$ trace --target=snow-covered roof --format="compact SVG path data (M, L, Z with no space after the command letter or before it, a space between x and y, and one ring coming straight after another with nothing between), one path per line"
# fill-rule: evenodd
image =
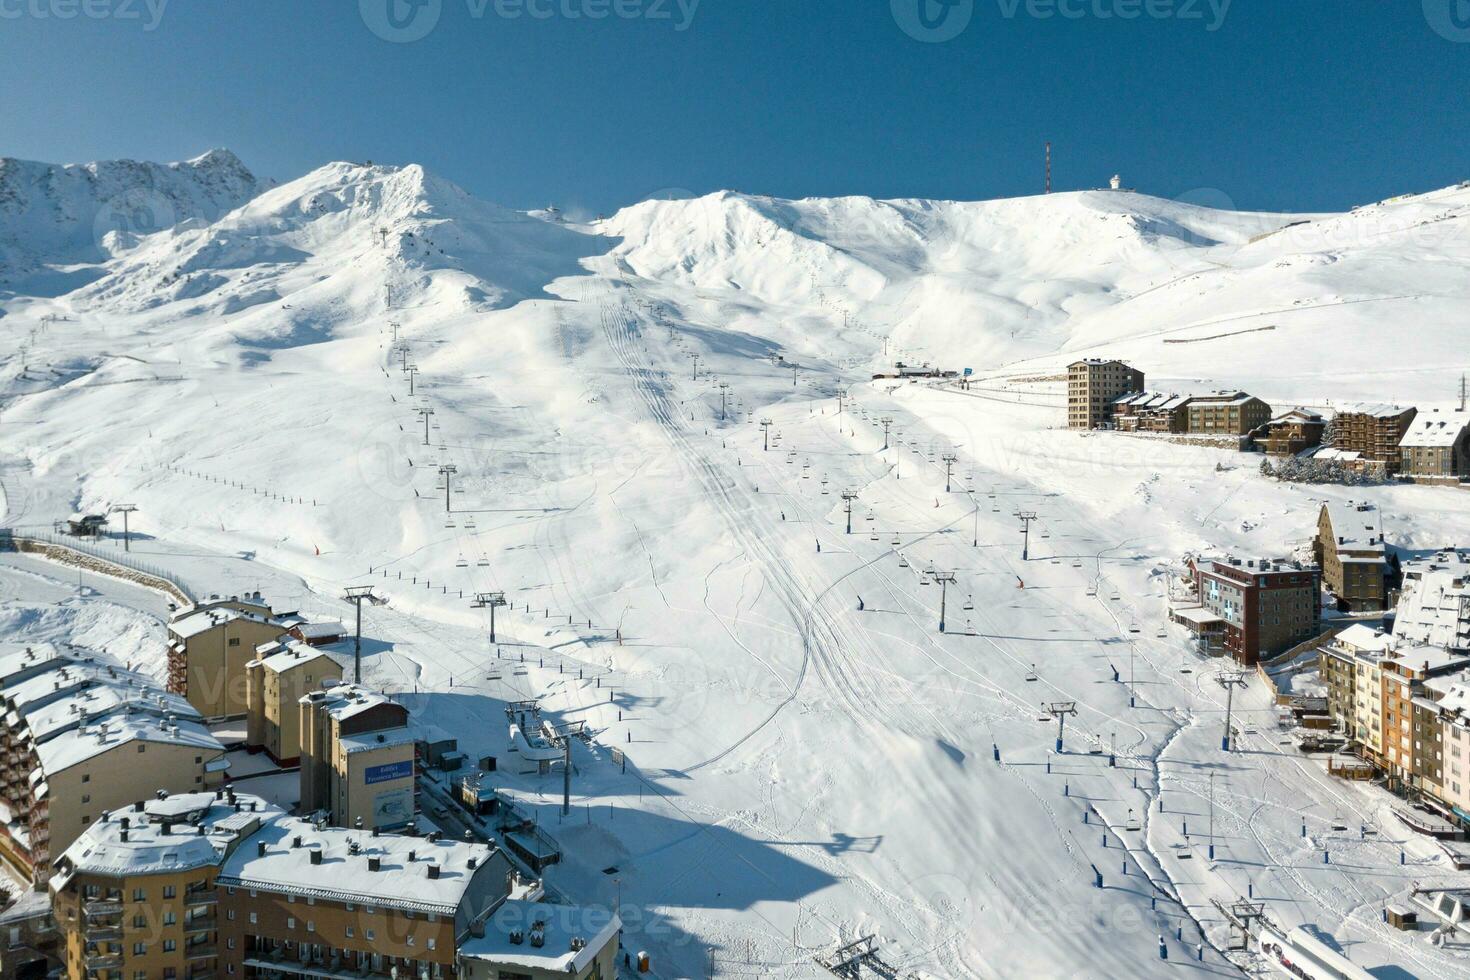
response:
M1321 446L1308 450L1303 456L1324 461L1349 462L1357 462L1363 459L1363 453L1329 446Z
M380 692L362 685L349 683L333 686L322 692L314 692L303 697L302 702L326 703L329 716L340 720L349 718L384 704L396 704L392 699Z
M1419 448L1441 448L1453 446L1461 437L1470 423L1470 413L1459 410L1444 411L1434 409L1427 412L1420 412L1400 442L1400 447Z
M1279 414L1269 420L1268 425L1283 424L1295 422L1320 423L1325 423L1325 419L1321 414L1311 410L1298 407Z
M1470 666L1470 654L1463 650L1448 649L1415 641L1396 634L1390 634L1362 624L1356 624L1339 633L1335 640L1340 646L1348 648L1356 655L1371 661L1400 663L1416 671L1433 672L1460 664Z
M275 673L280 673L317 662L324 659L335 664L335 659L325 650L294 639L285 642L271 641L257 647L257 658L251 662Z
M407 726L343 737L339 743L343 750L349 754L364 751L380 749L414 743L416 740L412 729Z
M12 678L22 674L34 673L55 660L75 660L77 655L52 643L16 644L0 644L0 685L8 684Z
M319 639L330 637L343 636L346 632L346 628L340 621L327 621L323 622L304 622L294 625L304 639Z
M1381 654L1392 646L1394 639L1393 635L1367 625L1359 623L1348 627L1339 633L1334 640L1340 645L1351 648L1355 651L1372 654Z
M1190 401L1190 407L1199 406L1229 406L1242 405L1256 398L1245 392L1234 390L1216 392L1208 395L1194 396Z
M62 861L71 872L118 875L173 873L215 866L235 847L265 822L281 817L285 811L253 796L237 796L233 804L223 793L193 793L144 801L142 813L131 807L115 811L93 823L64 853Z
M180 613L167 625L170 633L182 639L188 639L233 621L244 619L263 624L274 624L285 629L285 625L279 621L256 613L227 607L208 607Z
M69 730L35 746L41 772L48 776L84 762L121 746L138 742L192 746L206 753L224 754L224 747L202 723L190 720L171 721L154 716L131 713L115 713L104 719Z
M1411 407L1385 403L1350 403L1337 407L1337 413L1339 417L1346 415L1365 415L1382 419L1393 418L1413 410Z
M212 753L223 753L223 747L203 725L197 710L180 696L163 691L151 679L97 659L72 653L49 661L36 674L12 673L13 680L0 686L8 726L30 742L41 766L33 775L38 781L130 741L165 742L193 745Z
M218 878L223 884L266 889L292 894L453 915L459 907L473 878L485 872L503 880L509 865L503 855L491 865L498 852L487 844L391 835L373 836L370 832L327 826L319 827L304 818L282 817L268 823L226 859ZM320 864L312 864L312 852L321 852ZM378 871L371 870L371 858L378 860Z
M559 905L508 899L486 920L484 936L471 938L461 945L460 956L499 966L579 975L616 936L623 926L615 913L605 908ZM541 945L532 944L538 936Z
M1407 640L1443 647L1470 648L1470 555L1456 550L1448 550L1407 562L1403 568L1403 585L1396 611L1395 634Z
M1372 504L1364 502L1328 500L1323 505L1330 521L1336 549L1361 553L1371 552L1373 556L1384 556L1386 547L1379 530L1380 514Z

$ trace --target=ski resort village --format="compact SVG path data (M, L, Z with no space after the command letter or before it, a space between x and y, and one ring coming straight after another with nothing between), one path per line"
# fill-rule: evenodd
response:
M1470 183L1311 215L1214 210L1132 190L1102 170L1090 189L976 203L716 194L645 201L596 220L490 204L420 167L344 162L273 182L219 149L180 164L0 162L0 965L4 980L513 980L736 977L1463 978L1470 976L1470 501Z

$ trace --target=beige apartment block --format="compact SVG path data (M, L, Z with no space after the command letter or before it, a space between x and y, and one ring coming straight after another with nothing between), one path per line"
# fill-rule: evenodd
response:
M1072 363L1068 368L1068 427L1074 429L1097 429L1106 427L1112 423L1113 402L1121 396L1144 390L1145 375L1123 362L1115 360L1088 359Z
M51 647L14 650L0 655L0 696L6 716L0 738L0 789L5 799L5 820L0 823L0 855L18 874L41 883L49 876L53 859L79 837L103 812L154 796L158 791L181 792L202 790L217 785L228 765L222 747L186 700L158 689L150 679L78 652Z
M411 822L415 811L415 741L409 726L409 710L380 693L358 685L343 684L310 693L301 700L301 813L327 812L333 825L394 830Z
M235 598L213 601L177 612L168 624L168 690L185 696L200 714L208 720L244 717L248 711L246 665L255 658L257 648L284 635L292 622L274 616L267 605Z
M299 640L278 641L263 644L257 651L257 657L246 665L247 695L247 746L253 751L264 751L280 765L295 765L301 756L301 699L328 684L342 681L343 668L327 651Z

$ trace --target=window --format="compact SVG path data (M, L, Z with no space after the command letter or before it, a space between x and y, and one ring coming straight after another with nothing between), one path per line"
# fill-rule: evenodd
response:
M315 931L314 920L308 920L306 924L306 931L310 933L314 933Z
M430 937L426 942L426 948L431 951L436 949L436 939Z
M138 929L146 928L146 916L142 913L137 913L133 919L133 928Z
M135 942L133 945L133 955L138 956L144 955L146 951L146 943L140 942Z
M227 949L236 949L236 941L234 937L229 937L226 942Z
M168 953L175 952L177 948L176 940L170 939L165 939L162 943L163 952Z
M228 646L235 647L240 645L240 637L231 637L228 641Z
M162 925L167 926L175 925L177 921L176 913L172 911L168 911L163 914Z
M373 941L375 938L375 930L371 929L366 929L364 934L366 939L369 941Z
M89 794L84 794L81 799L81 802L84 804L90 803L91 799Z
M81 782L86 783L90 781L90 773L84 773L81 778Z
M294 917L288 917L287 922L287 929L294 929L296 926L296 921Z
M133 901L138 902L142 902L146 900L146 890L143 888L136 888L133 890L132 897Z
M168 885L163 888L163 899L172 899L176 897L176 886Z
M355 938L355 931L354 927L350 925L346 927L345 934L347 938Z
M235 909L227 909L226 916L227 920L232 921L235 919Z
M141 753L145 752L146 748L145 744L139 744L137 747L137 752Z
M250 924L257 924L258 920L257 913L253 911L249 913L249 920Z

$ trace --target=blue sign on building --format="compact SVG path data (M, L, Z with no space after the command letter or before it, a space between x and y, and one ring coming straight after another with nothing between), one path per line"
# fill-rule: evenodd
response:
M964 376L967 377L971 376L973 372L973 368L966 367L963 372Z
M412 759L399 762L369 767L364 772L365 783L369 785L392 780L411 777L415 768Z

